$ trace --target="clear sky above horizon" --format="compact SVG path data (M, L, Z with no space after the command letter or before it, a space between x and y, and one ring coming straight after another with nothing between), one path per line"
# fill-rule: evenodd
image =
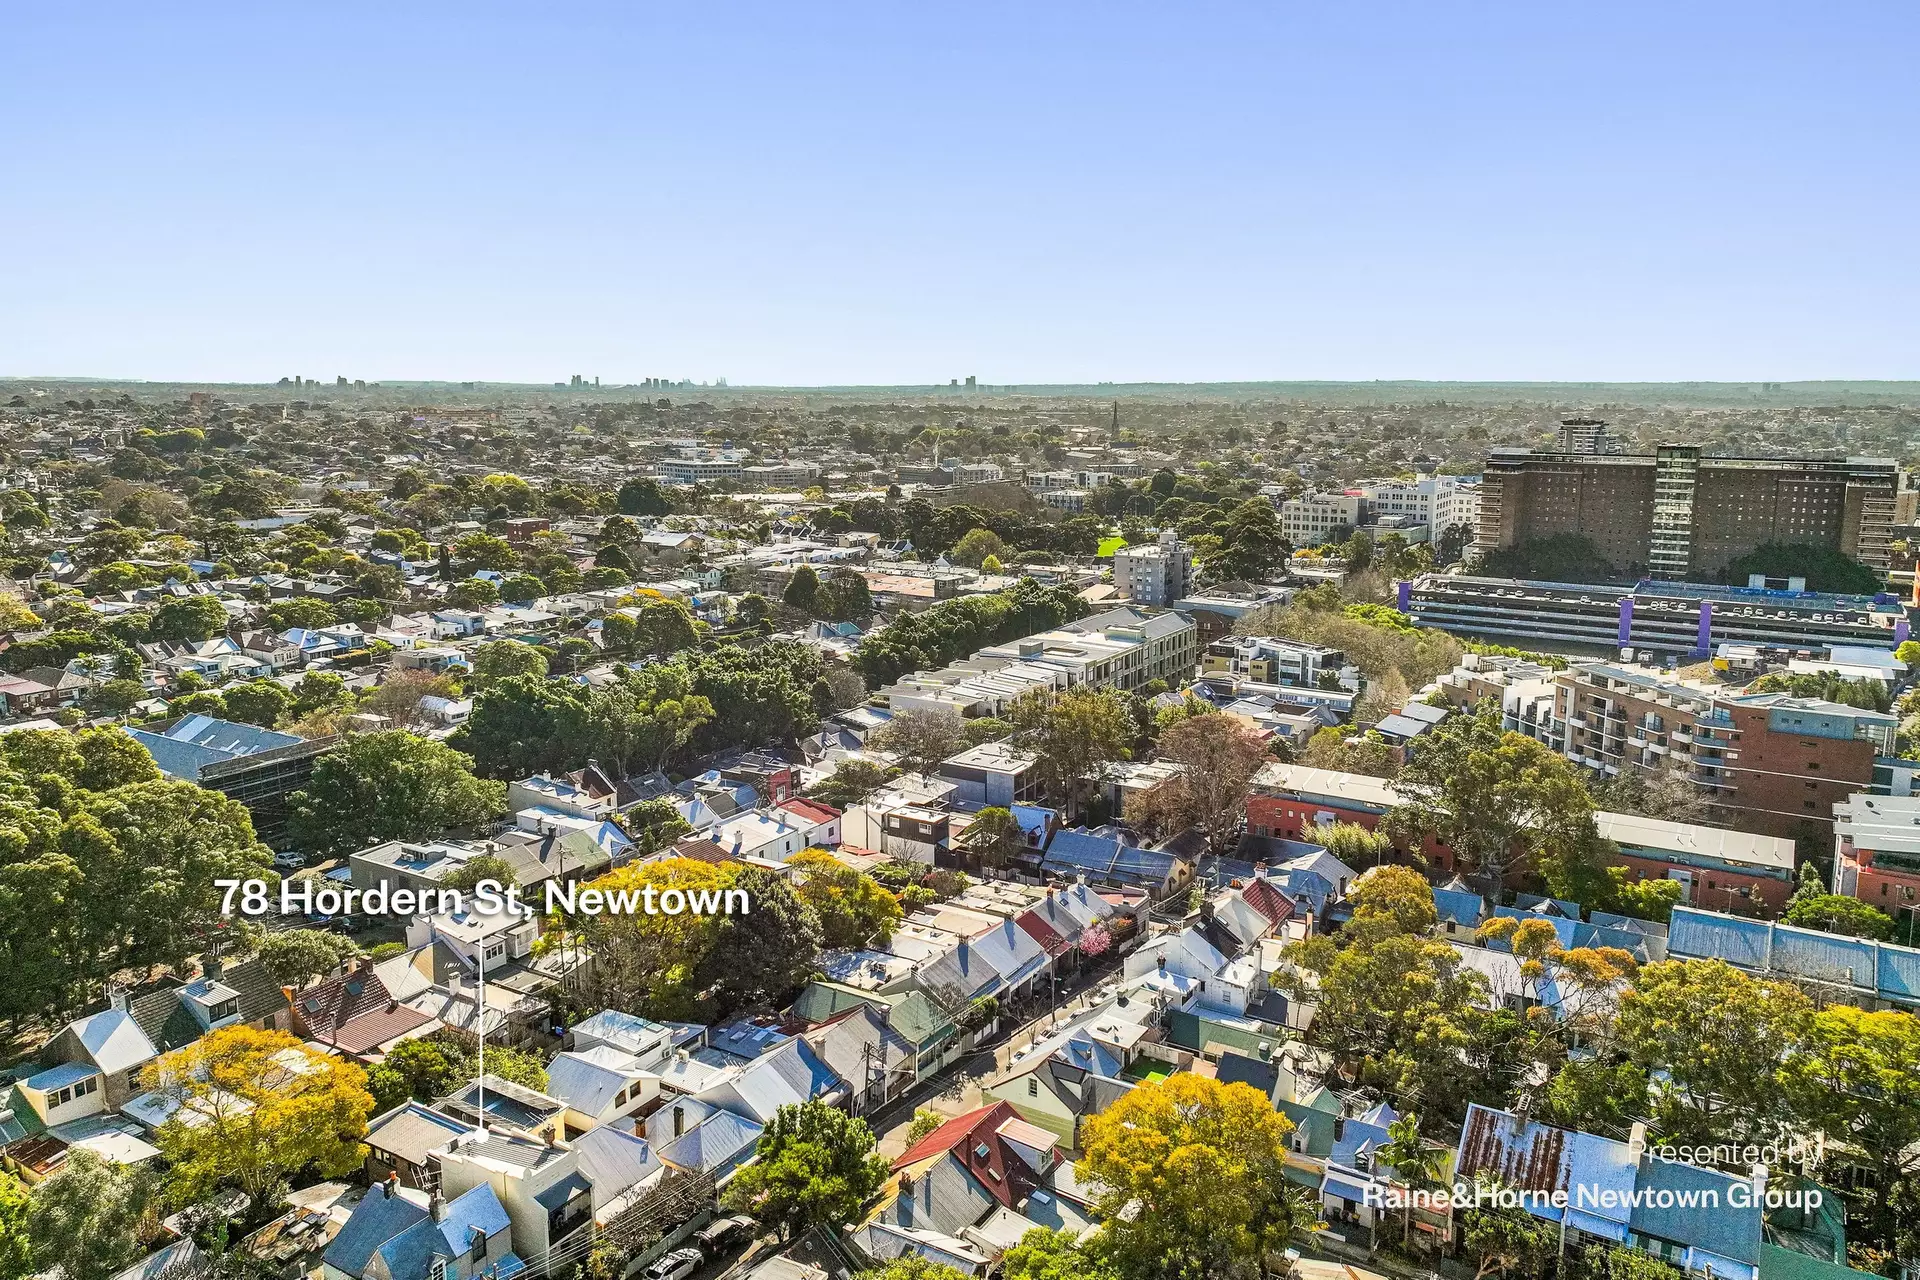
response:
M1911 73L1920 15L1916 4L1535 3L1520 4L374 5L5 6L0 29L0 374L269 382L281 376L627 382L651 375L748 384L879 384L1308 379L1771 380L1920 377L1920 102Z

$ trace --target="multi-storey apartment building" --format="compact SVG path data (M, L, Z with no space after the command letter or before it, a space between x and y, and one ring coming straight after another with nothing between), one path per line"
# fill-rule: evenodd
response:
M998 481L1004 478L1003 468L999 464L988 461L979 461L954 464L952 470L954 484L968 484Z
M1318 687L1330 680L1348 689L1358 688L1358 672L1342 650L1283 638L1250 636L1226 636L1207 644L1201 659L1201 675L1231 674L1262 684Z
M656 469L659 479L665 483L689 485L741 479L744 467L737 457L684 457L661 460Z
M1898 925L1896 940L1912 944L1920 934L1920 797L1908 796L1855 795L1834 805L1836 843L1832 891L1866 902L1893 917Z
M1495 449L1484 468L1476 549L1485 551L1560 534L1589 537L1602 556L1622 570L1668 580L1713 579L1736 559L1767 542L1812 543L1834 549L1884 573L1890 566L1891 532L1901 473L1892 459L1850 458L1841 461L1713 457L1692 446L1662 446L1653 456Z
M1078 686L1136 690L1158 679L1175 688L1192 678L1198 659L1198 630L1191 616L1178 611L1122 607L1010 642L982 648L965 660L943 669L911 673L882 692L894 710L942 710L965 716L994 715L1031 690L1060 691Z
M1357 493L1309 493L1284 501L1279 508L1283 537L1294 547L1312 547L1344 537L1362 522L1364 499Z
M1836 804L1873 784L1875 758L1892 754L1897 717L1822 700L1775 693L1735 693L1622 663L1579 663L1555 675L1552 718L1516 726L1559 750L1567 758L1609 778L1624 770L1678 768L1707 796L1712 818L1740 829L1791 838L1828 827Z
M1453 524L1474 525L1477 520L1477 492L1470 487L1465 495L1458 477L1436 474L1409 480L1376 480L1360 484L1358 491L1365 504L1363 514L1369 522L1395 516L1425 526L1436 540Z
M1191 546L1181 541L1173 529L1161 531L1154 543L1120 548L1113 556L1115 585L1134 603L1154 607L1168 607L1190 594L1194 583L1193 551Z

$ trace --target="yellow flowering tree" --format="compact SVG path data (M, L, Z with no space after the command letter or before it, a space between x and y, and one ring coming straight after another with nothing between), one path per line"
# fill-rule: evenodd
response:
M169 1095L179 1106L158 1132L158 1144L171 1166L169 1191L178 1203L202 1202L223 1186L237 1187L258 1202L294 1174L311 1164L324 1176L344 1176L360 1166L365 1150L361 1142L373 1100L360 1066L310 1049L289 1033L240 1025L219 1029L149 1065L142 1080L147 1088Z
M1200 1280L1259 1275L1263 1257L1284 1248L1294 1222L1295 1197L1283 1173L1290 1124L1257 1089L1179 1072L1163 1081L1141 1085L1086 1124L1078 1176L1106 1189L1097 1206L1104 1225L1100 1248L1126 1280Z

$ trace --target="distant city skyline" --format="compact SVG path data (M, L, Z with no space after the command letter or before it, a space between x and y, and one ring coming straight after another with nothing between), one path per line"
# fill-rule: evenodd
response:
M1585 10L1534 6L1033 6L656 9L339 6L317 14L246 7L15 9L0 26L16 57L0 89L9 196L0 206L0 375L258 383L297 373L319 380L639 383L652 376L746 386L883 386L1310 381L1798 381L1920 378L1914 143L1920 120L1904 63L1920 31L1911 5L1623 4Z

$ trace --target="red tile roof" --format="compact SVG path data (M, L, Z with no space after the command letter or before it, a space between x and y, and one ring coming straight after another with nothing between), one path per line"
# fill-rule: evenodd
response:
M799 798L795 798L784 802L777 807L787 812L792 813L814 824L823 824L841 816L840 811L820 803Z
M892 1169L899 1171L944 1154L951 1154L985 1190L1001 1203L1011 1208L1025 1200L1038 1184L1038 1175L997 1131L1008 1121L1020 1118L1012 1104L1002 1101L949 1120L895 1160Z
M1015 918L1016 925L1038 942L1049 956L1057 957L1067 951L1070 945L1064 936L1033 910L1028 909Z
M1264 877L1257 877L1242 888L1242 898L1276 927L1293 917L1294 910L1293 904Z
M294 997L293 1007L309 1039L357 1055L433 1021L432 1016L398 1004L372 969L363 967L326 981Z

